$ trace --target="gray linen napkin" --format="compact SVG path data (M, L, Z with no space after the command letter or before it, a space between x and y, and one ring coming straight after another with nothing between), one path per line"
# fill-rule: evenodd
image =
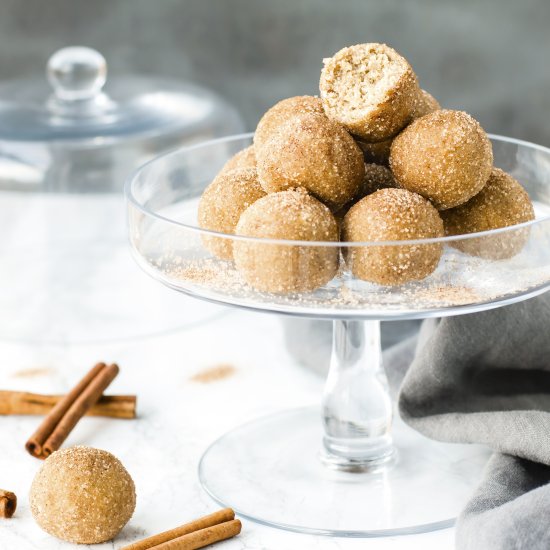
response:
M540 550L550 548L550 293L531 300L495 310L443 319L427 334L421 335L415 358L405 375L399 394L399 414L410 426L427 436L442 441L486 444L496 452L486 468L484 479L458 520L456 530L456 547L461 550ZM390 373L392 369L391 361L386 361Z

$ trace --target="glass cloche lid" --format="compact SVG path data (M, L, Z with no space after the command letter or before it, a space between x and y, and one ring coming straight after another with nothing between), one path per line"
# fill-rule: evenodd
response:
M127 174L135 167L160 152L188 143L241 131L242 123L234 108L214 93L195 85L164 78L130 76L107 78L107 64L100 52L84 47L69 47L58 51L50 57L47 67L47 78L18 80L0 85L0 188L57 190L83 192L118 190L122 188L123 173Z
M191 84L156 77L120 76L107 77L107 65L102 55L88 48L72 47L58 51L49 59L46 76L0 84L0 340L61 345L92 344L145 338L205 322L220 312L214 307L197 306L182 297L175 301L172 293L149 280L135 265L127 243L126 212L122 190L126 179L141 164L170 149L242 131L241 120L234 108L213 92Z

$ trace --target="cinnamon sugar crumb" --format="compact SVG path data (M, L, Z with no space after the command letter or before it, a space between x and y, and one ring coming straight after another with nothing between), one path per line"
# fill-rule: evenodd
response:
M235 367L229 364L221 364L216 366L205 369L197 373L190 378L191 381L206 384L219 381L230 377L234 375L236 371Z
M43 376L46 376L53 373L54 369L47 367L36 367L34 368L20 369L12 374L12 377L17 378L31 378Z

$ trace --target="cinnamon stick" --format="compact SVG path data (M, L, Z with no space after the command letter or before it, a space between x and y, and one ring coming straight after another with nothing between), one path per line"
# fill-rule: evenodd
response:
M62 395L48 395L6 390L0 390L0 415L46 415L66 396ZM90 408L85 414L89 416L98 416L121 419L131 419L136 418L136 405L137 399L135 395L112 395L108 396L102 395L95 405Z
M49 413L36 431L26 443L26 448L31 455L43 459L58 449L82 417L99 399L104 391L120 371L116 363L108 366L104 363L97 363L82 379Z
M16 495L12 492L3 490L0 489L0 518L11 518L16 510L17 504L17 499Z
M227 508L211 514L197 519L168 531L163 532L153 536L124 547L119 550L129 550L168 549L183 548L187 549L196 548L201 548L209 544L237 535L240 531L241 526L239 520L234 520L235 514L232 509ZM188 546L166 546L166 544L179 541L196 533L200 533L195 537L182 542ZM210 540L200 546L196 545L201 540ZM225 526L210 532L206 532L218 526ZM193 547L188 544L195 544Z
M233 520L190 533L154 547L154 550L196 550L210 545L214 543L229 539L239 534L242 526L240 520Z

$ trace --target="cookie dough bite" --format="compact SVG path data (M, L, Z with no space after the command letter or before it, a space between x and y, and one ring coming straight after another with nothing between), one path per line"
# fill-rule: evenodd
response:
M385 44L367 43L344 48L328 59L324 60L324 66L321 73L320 86L321 97L326 115L342 124L353 134L369 142L377 142L385 140L395 135L410 121L416 102L419 91L416 75L407 61L393 49Z
M437 210L425 199L419 195L403 189L388 188L380 190L364 198L354 205L345 216L342 229L343 240L350 242L392 241L423 239L440 237L444 236L443 223ZM429 275L437 268L442 252L442 243L430 243L426 244L344 247L346 261L354 276L360 279L382 285L399 285L409 282L423 279Z
M466 112L449 110L438 110L416 120L395 138L391 146L390 161L391 169L399 186L422 195L427 198L440 210L456 207L466 202L480 191L488 180L492 168L493 156L490 140L478 122Z
M387 167L373 163L365 164L365 175L360 190L359 199L381 189L398 187L392 173Z
M285 99L277 103L266 112L260 120L257 126L254 136L254 146L261 147L277 129L280 125L284 123L294 116L309 113L325 114L324 113L320 97L307 96L297 96Z
M364 163L361 151L353 139L343 127L318 113L309 113L304 115L293 117L277 128L262 148L256 150L258 175L262 186L266 192L271 193L298 187L303 187L335 211L356 196L364 177Z
M391 147L393 141L393 137L383 141L371 143L356 137L356 141L363 152L364 156L365 162L388 166ZM412 114L412 120L419 118L437 110L441 109L439 103L429 93L424 90L419 90Z
M201 228L228 234L233 234L242 212L257 200L266 195L259 182L256 170L252 168L242 168L228 171L223 170L204 191L201 197L198 208L198 223ZM205 247L213 254L222 259L231 260L233 256L233 243L231 239L219 237L203 235L202 239Z
M337 274L339 249L336 245L329 247L292 245L236 240L234 244L234 253L235 265L247 283L258 290L273 293L291 293L311 291L328 283ZM292 189L268 195L258 200L243 213L236 228L236 235L274 239L310 241L338 241L338 227L333 215L327 207L310 195L303 189Z
M529 221L535 218L533 206L527 193L517 180L505 172L494 167L488 181L480 193L464 204L456 208L442 212L446 235L458 235L486 231L509 226ZM529 228L521 228L517 230L495 235L454 241L450 244L463 252L473 255L495 260L502 259L507 259L519 253L525 244L529 236Z
M84 446L77 446L53 452L46 460L34 479L30 490L30 504L32 515L40 527L49 534L65 541L78 544L97 544L111 540L119 533L132 516L136 502L135 486L131 477L120 461L109 452Z
M351 207L364 197L378 190L397 186L392 174L390 170L384 166L371 163L365 165L365 176L356 197L351 201L339 209L333 212L335 218L340 229L345 216Z
M414 121L415 120L433 112L441 110L441 107L439 103L431 94L421 88L416 99L412 116Z
M223 171L228 171L236 169L247 168L251 168L256 169L256 159L254 146L252 145L238 152L225 163L220 172Z
M356 142L362 151L364 156L365 163L374 163L379 165L388 166L391 147L394 138L391 138L380 142L372 143L366 142L356 137Z

